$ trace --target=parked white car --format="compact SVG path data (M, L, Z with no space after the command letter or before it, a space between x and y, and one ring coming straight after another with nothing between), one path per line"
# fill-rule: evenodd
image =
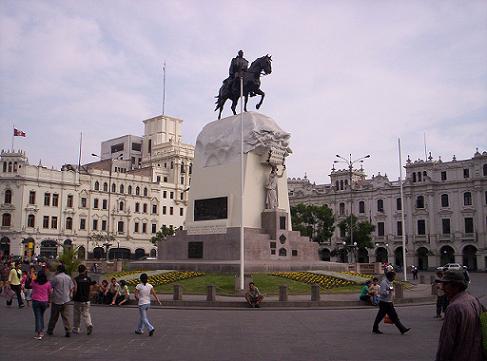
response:
M463 270L463 269L462 265L454 263L449 263L443 266L438 267L437 270L445 271L450 270Z

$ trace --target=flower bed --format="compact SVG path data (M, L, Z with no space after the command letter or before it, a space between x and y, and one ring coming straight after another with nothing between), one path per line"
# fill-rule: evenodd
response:
M204 273L198 272L179 272L176 271L172 272L167 272L154 275L148 277L148 283L155 287L162 285L167 284L173 283L178 281L190 278L198 277L204 275ZM139 279L134 279L127 282L128 286L135 286L140 283Z
M118 279L130 275L140 274L144 272L145 271L135 270L133 271L125 271L110 273L109 273L105 276L110 279L113 278L113 277Z
M374 275L370 274L363 274L351 271L346 271L348 272L338 272L342 274L349 275L369 279L373 278Z
M344 286L355 285L356 283L354 282L338 278L326 275L310 273L311 272L276 272L271 275L289 279L309 284L319 284L320 288L327 289L335 288Z

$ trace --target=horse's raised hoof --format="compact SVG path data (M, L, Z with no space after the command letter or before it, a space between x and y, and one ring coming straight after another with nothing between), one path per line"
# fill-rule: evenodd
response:
M256 107L256 109L259 109L261 105L262 104L257 104Z

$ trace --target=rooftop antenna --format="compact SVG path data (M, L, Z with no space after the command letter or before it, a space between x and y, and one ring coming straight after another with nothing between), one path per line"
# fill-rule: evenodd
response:
M166 79L166 61L164 61L163 66L163 91L162 108L162 116L166 115L165 114L165 91L166 85L165 87Z

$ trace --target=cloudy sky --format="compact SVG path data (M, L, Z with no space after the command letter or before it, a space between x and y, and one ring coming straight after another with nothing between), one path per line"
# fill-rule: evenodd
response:
M450 160L454 154L460 159L472 157L477 146L481 152L487 149L487 1L262 1L18 1L1 0L0 5L0 148L10 148L13 124L28 134L27 138L16 138L15 146L26 150L31 163L59 167L65 163L77 163L79 133L84 134L83 161L91 161L90 153L99 153L100 141L126 134L143 135L142 120L160 114L162 107L162 63L167 62L166 114L183 119L183 142L193 144L202 126L216 119L214 99L222 80L227 76L229 61L242 48L249 62L268 53L273 57L273 73L262 80L262 90L267 93L261 112L273 118L292 135L293 154L288 161L288 176L301 178L306 171L311 181L326 183L335 155L371 156L364 165L368 174L387 173L390 179L398 178L397 137L401 138L404 161L408 153L412 159L424 158L424 134L428 150L435 159ZM255 109L254 97L248 107ZM224 115L230 115L228 103Z

